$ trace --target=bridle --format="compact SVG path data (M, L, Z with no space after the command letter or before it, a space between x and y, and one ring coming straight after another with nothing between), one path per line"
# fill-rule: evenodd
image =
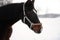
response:
M23 5L23 10L24 14L23 12L24 16L23 21L25 24L25 20L26 18L31 25L30 26L31 29L32 27L32 25L41 25L41 23L32 23L28 17L26 16L25 9L25 2ZM34 10L33 9L33 11L34 11Z

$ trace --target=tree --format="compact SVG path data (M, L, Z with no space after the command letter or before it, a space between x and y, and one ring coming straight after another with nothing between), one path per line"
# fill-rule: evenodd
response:
M5 5L11 3L12 0L0 0L0 6Z

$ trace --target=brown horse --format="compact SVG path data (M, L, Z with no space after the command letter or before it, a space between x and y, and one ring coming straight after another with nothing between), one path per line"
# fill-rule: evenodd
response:
M0 40L9 40L10 37L12 32L12 27L11 26L19 20L21 19L23 23L27 24L29 27L30 28L35 32L38 33L42 32L41 31L42 25L39 20L37 16L36 11L34 7L34 0L30 1L32 0L29 0L25 3L14 3L2 6L1 8L0 6Z

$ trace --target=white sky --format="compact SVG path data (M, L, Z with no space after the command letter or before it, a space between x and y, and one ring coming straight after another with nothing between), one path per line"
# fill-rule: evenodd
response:
M35 0L35 7L38 11L38 14L42 14L49 13L58 13L59 15L60 11L60 0ZM14 0L11 2L15 3L26 2L28 0Z
M13 31L12 35L10 39L13 40L60 40L60 17L56 18L39 18L43 26L43 29L41 34L37 34L33 32L33 31L28 28L28 26L21 22L21 20L17 22L17 23L13 25ZM60 13L60 0L36 0L35 3L35 7L38 11L38 14L42 14L51 13ZM24 2L27 0L19 0L15 1L17 0L12 1L15 3L18 2L22 2L20 1Z
M60 13L60 0L36 0L35 4L38 6L35 6L39 9L37 10L41 10L38 12L42 11L41 12L47 13L45 12L50 13Z

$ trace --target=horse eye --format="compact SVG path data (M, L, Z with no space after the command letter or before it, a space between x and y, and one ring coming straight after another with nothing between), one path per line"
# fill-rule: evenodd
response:
M38 12L34 9L32 10L36 13Z

